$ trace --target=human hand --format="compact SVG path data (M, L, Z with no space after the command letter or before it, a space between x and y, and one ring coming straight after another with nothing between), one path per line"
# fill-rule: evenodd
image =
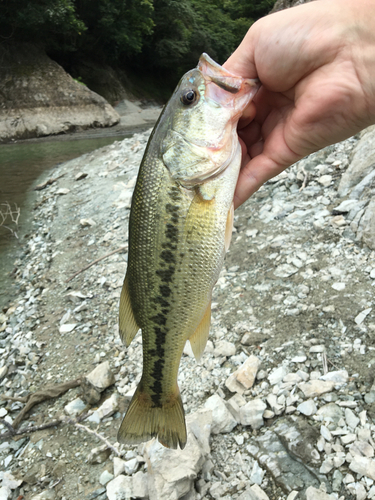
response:
M272 14L254 23L240 45L223 66L231 72L247 78L259 78L262 83L261 88L239 122L238 130L243 150L242 166L234 198L236 208L254 193L262 184L305 156L326 146L345 139L375 122L375 0L320 0Z

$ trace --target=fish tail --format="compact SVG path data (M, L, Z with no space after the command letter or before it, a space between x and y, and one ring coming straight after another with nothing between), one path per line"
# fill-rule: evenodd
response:
M179 445L182 450L185 447L187 439L184 410L179 390L168 399L168 401L160 406L155 406L150 395L144 392L138 387L131 401L118 433L118 442L126 444L138 444L142 442L147 441L156 436L160 443L168 448L177 449Z

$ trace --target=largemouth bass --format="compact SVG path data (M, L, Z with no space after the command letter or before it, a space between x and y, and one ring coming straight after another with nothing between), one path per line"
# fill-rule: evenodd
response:
M162 113L150 137L141 165L132 200L129 224L129 243L128 266L120 300L120 334L127 347L141 327L143 346L143 374L117 435L120 443L135 444L156 437L166 447L183 449L187 440L183 405L177 383L178 368L185 344L189 338L195 356L199 359L206 345L210 326L212 289L218 278L231 237L233 224L233 197L241 162L241 150L236 130L238 120L259 87L258 82L233 75L203 53L197 67L184 75Z

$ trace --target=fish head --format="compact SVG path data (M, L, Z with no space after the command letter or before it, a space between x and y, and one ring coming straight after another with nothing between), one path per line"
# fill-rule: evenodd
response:
M164 124L161 143L161 154L165 165L169 170L173 178L185 187L193 187L217 176L230 164L238 146L237 123L244 110L256 93L260 85L258 80L250 80L234 75L212 60L207 54L202 54L197 67L184 75L173 94L164 111L161 121Z

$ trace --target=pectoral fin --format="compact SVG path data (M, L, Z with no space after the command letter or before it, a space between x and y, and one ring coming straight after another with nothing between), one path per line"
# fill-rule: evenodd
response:
M119 330L120 336L123 342L128 347L139 329L139 327L135 319L130 300L129 290L128 283L128 279L126 275L123 285L120 298L119 317Z
M227 218L225 234L225 251L227 252L229 248L231 241L233 228L234 216L234 204L232 203L231 207L229 210Z
M194 333L189 339L194 355L197 361L199 361L202 355L206 345L208 339L211 319L211 299L204 314L204 315L198 327Z

